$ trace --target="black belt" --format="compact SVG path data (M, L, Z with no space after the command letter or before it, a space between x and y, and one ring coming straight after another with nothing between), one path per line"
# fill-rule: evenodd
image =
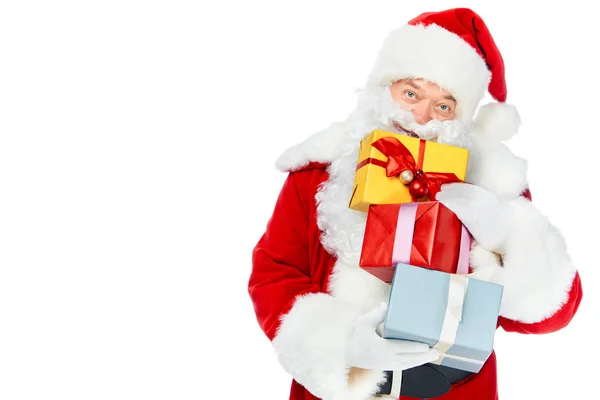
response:
M402 371L402 380L400 394L402 395L425 400L435 398L443 395L449 392L452 384L458 383L472 375L473 373L457 369L429 363L420 366ZM381 395L391 394L392 386L392 371L386 371L386 382L380 388L376 394Z

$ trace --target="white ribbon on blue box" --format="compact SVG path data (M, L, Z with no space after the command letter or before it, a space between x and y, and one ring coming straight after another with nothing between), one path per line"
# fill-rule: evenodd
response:
M395 268L389 300L388 310L383 327L383 338L410 340L422 342L440 350L440 358L432 363L478 373L492 351L503 287L496 284L470 278L465 275L452 274L399 263Z

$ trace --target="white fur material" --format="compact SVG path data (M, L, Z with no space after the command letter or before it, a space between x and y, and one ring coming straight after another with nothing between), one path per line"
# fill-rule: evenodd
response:
M513 212L511 230L501 262L504 266L500 267L500 258L479 246L472 247L471 263L476 273L481 275L484 279L504 286L500 315L512 320L528 323L540 322L554 314L568 300L568 296L576 271L567 252L565 241L560 232L527 199L520 198L510 201Z
M504 103L489 103L479 108L475 119L473 128L478 136L483 136L498 141L505 141L516 135L521 124L521 118L515 106Z
M406 25L391 32L385 40L379 52L368 80L368 85L378 86L387 85L395 81L406 78L422 78L440 85L455 97L457 101L457 113L460 120L465 124L470 123L477 107L487 90L491 75L484 60L470 45L455 34L435 24L426 26L420 25Z
M524 190L528 188L527 175L527 163L525 159L517 156L503 143L489 137L473 134L471 138L471 148L469 154L467 173L466 181L482 187L498 195L501 199L508 200L518 197Z
M330 276L329 293L335 297L357 306L366 307L371 310L383 302L387 302L391 286L362 269L350 264L337 260L332 275Z
M345 131L343 124L332 124L330 128L317 132L310 136L303 142L292 147L286 151L276 160L275 164L276 168L282 171L290 171L298 169L306 165L310 162L319 162L328 163L337 157L338 144L344 140Z
M366 400L377 391L379 385L385 382L384 371L370 371L353 385L349 385L348 373L350 369L345 360L346 337L356 319L368 310L345 302L327 294L318 293L299 296L289 313L282 318L282 323L273 342L279 360L284 369L292 375L294 379L314 395L324 400Z

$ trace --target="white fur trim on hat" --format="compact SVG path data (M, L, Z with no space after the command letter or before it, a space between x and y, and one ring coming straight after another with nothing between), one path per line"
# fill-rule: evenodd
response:
M398 80L408 78L421 78L435 83L450 93L457 101L457 116L464 124L470 124L477 108L487 89L492 76L484 60L470 45L455 34L435 24L426 26L420 25L407 25L393 31L389 34L380 50L368 81L368 85L388 85Z

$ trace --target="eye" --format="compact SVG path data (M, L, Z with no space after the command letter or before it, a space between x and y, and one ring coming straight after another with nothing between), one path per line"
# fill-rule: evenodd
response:
M440 109L445 112L449 112L450 111L450 107L446 105L442 105L441 104Z
M411 91L407 91L406 94L409 98L416 98L416 97L415 93Z

